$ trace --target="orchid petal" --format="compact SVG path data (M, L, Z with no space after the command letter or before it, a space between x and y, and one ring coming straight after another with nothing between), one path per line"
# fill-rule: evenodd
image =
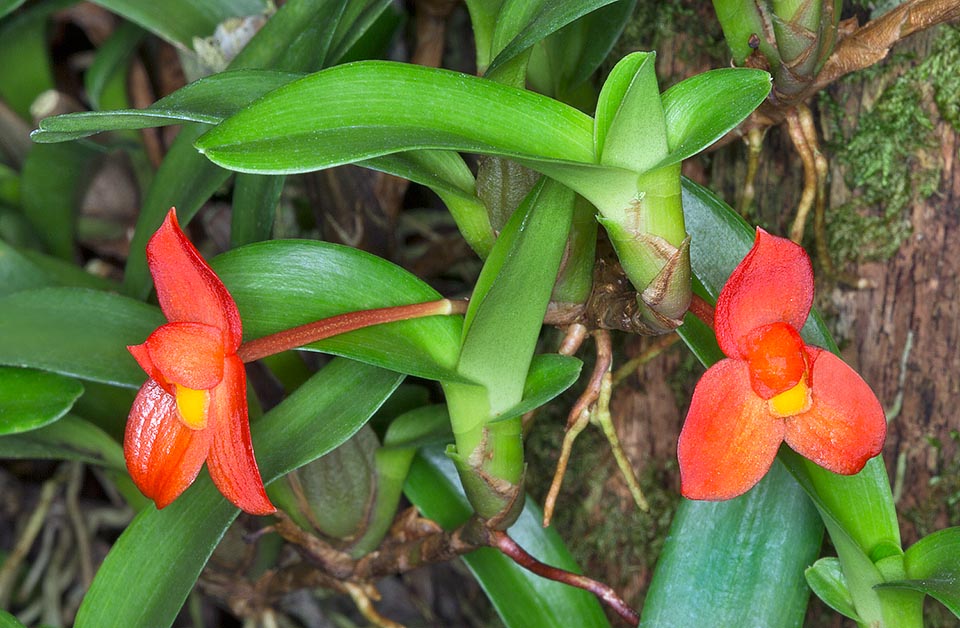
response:
M249 427L246 399L246 378L242 361L236 356L230 356L225 360L223 381L212 391L212 429L214 435L207 464L212 480L223 495L234 504L248 513L262 515L270 514L276 511L266 494L254 455Z
M153 380L169 393L174 394L175 390L174 385L166 380L158 367L154 364L147 346L145 342L144 344L127 346L128 350L148 376L150 380Z
M689 411L679 439L678 453L681 475L681 493L690 499L723 500L735 497L749 490L766 474L773 462L783 438L783 421L770 415L767 409L767 402L756 395L751 388L747 363L728 359L717 363L708 370L696 386Z
M148 338L145 345L149 353L152 364L162 373L166 381L195 389L210 389L218 384L223 376L224 351L221 331L217 328L199 323L176 322L163 325L155 330Z
M223 284L179 227L174 209L171 209L162 225L151 238L147 246L147 260L156 288L160 306L169 321L202 323L222 330L224 350L235 353L241 342L242 336L240 317L235 303Z
M874 393L858 374L840 359L831 353L814 347L808 347L811 364L811 384L812 405L809 411L785 419L785 439L788 445L804 457L833 472L848 475L859 472L870 458L880 453L885 438L886 428L885 414Z
M756 328L783 321L799 331L805 322L811 307L814 294L813 272L809 258L802 248L789 240L771 235L759 227L753 248L733 272L719 295L715 312L715 329L719 346L728 357L746 359L747 353L746 336Z
M144 495L154 500L158 508L166 507L181 494L196 478L209 452L212 432L208 430L192 430L184 426L179 418L174 397L168 393L154 380L148 380L141 388L133 403L127 424L124 441L124 452L127 466L134 482Z
M746 351L746 359L749 365L752 388L762 399L769 399L797 385L808 369L804 348L805 344L795 328L785 323L774 323L753 330L744 337L741 345Z

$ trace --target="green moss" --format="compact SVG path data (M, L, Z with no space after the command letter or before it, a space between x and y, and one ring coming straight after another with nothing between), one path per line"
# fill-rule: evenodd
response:
M913 61L901 54L883 64L859 73L849 80L867 83L887 78L889 83L870 110L860 115L855 129L851 131L843 129L843 107L826 95L821 98L821 108L835 139L828 145L833 158L845 168L845 183L855 194L847 204L832 208L828 214L828 230L830 250L837 263L890 258L912 231L908 209L913 203L928 198L939 186L942 166L937 152L939 147L931 101L935 103L941 117L956 126L960 118L960 28L942 27L928 55L920 61Z

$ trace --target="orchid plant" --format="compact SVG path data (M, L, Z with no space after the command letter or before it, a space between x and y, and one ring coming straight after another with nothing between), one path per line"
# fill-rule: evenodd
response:
M593 79L635 7L634 1L526 2L467 0L477 74L373 58L391 24L392 3L382 0L289 0L277 8L257 0L215 0L201 13L187 0L172 0L157 12L136 1L104 0L101 4L125 20L99 52L85 89L93 110L43 117L31 136L33 165L77 173L110 149L130 153L145 191L118 283L68 265L76 257L73 201L61 194L44 213L24 198L23 219L45 254L0 240L0 276L18 278L0 296L0 400L14 409L0 416L0 456L79 460L108 470L110 490L137 512L96 570L75 616L76 627L173 625L215 551L245 525L259 571L234 574L254 601L236 611L255 625L277 625L274 590L300 578L349 595L369 623L396 626L374 608L377 579L461 555L506 626L801 625L811 589L829 606L863 626L923 626L923 598L930 595L960 617L960 529L943 529L904 550L882 452L886 430L885 411L867 383L846 363L814 310L814 267L801 245L748 224L712 192L681 176L682 163L746 124L756 108L800 95L827 61L838 30L839 2L771 18L788 7L752 3L751 23L799 24L819 30L816 60L803 66L790 30L761 45L743 42L737 2L714 2L738 66L702 72L661 91L653 52L634 51L609 62L603 82ZM581 380L589 380L571 415L570 434L610 412L609 331L649 335L678 334L708 369L696 385L678 445L681 503L642 607L580 569L527 490L526 440L534 414ZM289 177L351 164L432 190L477 264L464 293L444 296L419 277L378 255L314 238L284 238L275 219ZM148 35L171 42L200 70L191 82L140 109L108 87ZM231 205L228 251L206 260L199 219L225 193ZM16 3L0 4L0 24L44 24L56 2ZM136 130L183 125L155 169ZM575 353L591 332L598 340L596 368L587 378ZM0 602L19 565L0 569ZM563 330L559 351L543 331L550 326ZM824 527L833 545L819 558ZM246 16L242 30L226 28L236 16ZM277 544L297 548L295 565ZM0 623L23 624L0 610Z

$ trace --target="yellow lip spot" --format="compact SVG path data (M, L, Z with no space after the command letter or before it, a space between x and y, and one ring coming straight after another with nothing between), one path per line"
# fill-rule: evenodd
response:
M804 412L810 408L811 404L811 397L809 388L802 378L794 387L771 398L768 402L770 411L777 416L783 418L795 415Z
M209 392L205 390L198 390L176 385L176 398L177 406L181 419L186 426L194 430L206 428L207 423L207 410L209 398Z

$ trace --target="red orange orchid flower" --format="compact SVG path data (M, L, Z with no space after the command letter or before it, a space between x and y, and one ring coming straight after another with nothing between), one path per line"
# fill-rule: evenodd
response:
M160 508L167 506L192 484L205 461L214 484L227 499L248 513L264 515L276 510L267 496L253 453L249 427L244 364L237 354L242 337L240 316L231 295L178 226L175 212L173 208L147 245L147 257L161 309L169 321L153 332L143 344L127 348L149 376L133 403L125 432L124 451L127 465L136 486Z
M782 442L818 465L836 473L848 475L860 472L867 460L881 452L886 430L885 415L875 395L857 373L830 352L804 343L798 332L807 318L812 305L814 286L811 262L802 248L787 239L773 236L758 227L754 247L735 270L718 296L714 325L719 346L727 357L711 366L697 385L679 441L678 451L683 495L691 499L720 500L733 498L752 488L768 471Z

